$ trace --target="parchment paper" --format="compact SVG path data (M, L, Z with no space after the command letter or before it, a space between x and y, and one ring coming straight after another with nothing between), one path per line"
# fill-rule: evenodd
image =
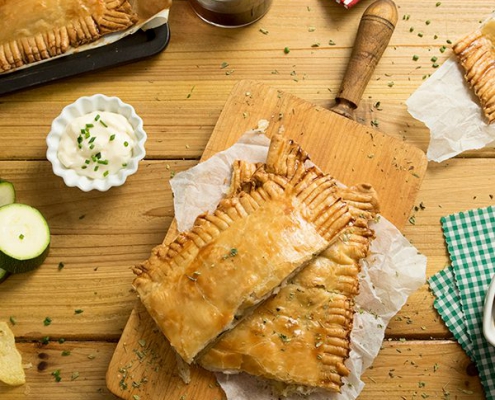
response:
M316 400L354 400L365 386L360 378L365 369L369 367L380 350L387 324L406 302L409 295L426 282L426 257L420 254L389 221L382 217L372 226L376 233L376 238L372 243L370 255L362 262L362 271L359 276L360 284L360 293L356 300L356 311L351 337L351 352L346 364L352 372L344 381L341 394L319 391L310 395L307 399ZM262 133L267 121L262 121L262 127L246 133L234 146L187 171L178 173L171 181L175 202L175 215L180 232L189 229L199 213L214 209L221 198L226 192L230 182L231 162L238 158L253 162L265 162L269 139ZM278 400L279 397L271 393L271 387L263 380L244 373L231 375L216 373L217 379L226 393L229 400ZM302 399L297 395L293 395L290 399Z
M409 113L415 118L425 123L430 131L430 141L427 153L428 160L440 162L455 156L467 150L480 149L491 144L495 144L495 124L488 125L484 116L478 100L464 78L464 71L453 55L413 93L406 102Z

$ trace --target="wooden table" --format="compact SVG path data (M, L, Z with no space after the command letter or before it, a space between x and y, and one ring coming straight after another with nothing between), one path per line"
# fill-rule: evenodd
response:
M147 258L152 247L161 242L173 218L173 198L167 181L176 173L197 164L229 93L240 79L258 80L326 108L332 105L348 60L359 20L369 1L364 0L350 11L329 0L275 0L271 11L259 22L246 28L229 30L213 27L199 20L185 0L175 0L170 13L171 42L165 51L149 59L64 80L0 97L0 177L15 183L18 201L38 207L48 220L52 235L51 251L44 265L30 274L12 276L0 286L0 320L16 319L11 326L26 364L27 384L13 389L0 383L0 399L116 399L106 388L105 376L108 365L137 297L131 289L131 266ZM432 56L440 64L451 55L450 49L442 53L439 48L469 31L492 12L493 5L485 0L443 0L439 6L435 0L397 0L400 20L390 43L368 86L357 113L358 120L427 151L429 130L409 115L404 102L434 70ZM133 105L143 119L148 136L146 158L125 185L102 194L65 187L61 178L55 177L45 156L45 139L51 123L65 105L79 97L96 93L112 94ZM424 398L479 399L484 397L475 369L436 313L427 284L409 298L408 302L389 325L383 347L372 368L363 375L366 386L360 399L405 399ZM430 163L411 221L402 232L428 258L427 277L444 268L449 262L439 220L441 216L495 203L495 148L467 152L442 164ZM57 369L62 379L58 383L53 375ZM52 323L45 327L44 318L51 317Z

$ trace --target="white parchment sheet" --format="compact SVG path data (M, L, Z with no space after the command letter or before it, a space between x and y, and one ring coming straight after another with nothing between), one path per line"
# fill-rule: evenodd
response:
M430 141L427 153L427 157L429 161L441 162L457 155L467 150L473 150L480 149L488 145L495 145L495 124L488 125L478 100L464 78L464 71L457 61L456 56L452 55L449 59L416 90L406 102L410 114L415 118L423 122L430 129ZM482 23L484 24L493 18L493 14Z
M372 243L370 255L362 262L362 271L360 275L360 293L356 300L356 310L351 338L351 352L347 364L352 373L345 379L341 394L319 391L306 398L313 400L334 400L355 399L363 389L364 385L360 378L365 369L369 367L380 350L387 324L406 302L409 295L426 282L426 257L420 254L391 223L382 217L372 226L376 233L376 238ZM190 229L197 215L207 210L214 210L217 204L229 187L232 161L238 159L254 162L265 162L269 140L263 133L263 129L256 129L245 134L235 145L187 171L179 173L171 180L175 201L175 215L180 231ZM229 375L217 373L217 379L226 393L229 400L277 400L278 396L273 395L269 386L262 380L244 373ZM288 399L302 399L297 394Z

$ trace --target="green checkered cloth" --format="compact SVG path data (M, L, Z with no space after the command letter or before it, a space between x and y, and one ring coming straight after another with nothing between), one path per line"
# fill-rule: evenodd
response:
M434 306L450 331L462 347L468 356L474 361L473 350L473 346L470 337L468 336L466 323L464 313L461 306L460 294L456 284L453 269L450 265L445 269L430 277L428 281L429 285L435 296Z
M486 292L495 273L495 207L489 207L446 216L441 219L443 231L451 261L452 266L430 278L430 286L436 297L435 306L451 331L472 359L476 362L480 377L487 399L495 399L495 348L487 342L482 333L483 305Z

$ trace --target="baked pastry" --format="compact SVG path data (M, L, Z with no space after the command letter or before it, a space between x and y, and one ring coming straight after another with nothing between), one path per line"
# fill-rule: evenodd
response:
M373 232L367 224L376 217L378 210L377 196L373 188L368 185L360 185L353 188L341 189L342 198L350 205L350 211L356 221L341 233L338 240L313 260L275 295L265 302L230 331L225 333L212 348L199 358L198 363L208 370L232 373L245 372L273 380L277 390L285 393L299 390L304 387L304 393L316 387L338 392L342 384L342 377L350 374L345 362L349 355L351 334L354 313L353 300L358 293L358 274L360 270L359 261L367 255ZM244 175L250 170L242 161L233 166L241 171L236 175ZM235 184L243 186L235 180Z
M47 59L66 53L69 48L75 48L81 45L92 42L109 33L123 30L136 23L137 17L128 0L66 0L62 1L54 0L0 0L0 17L3 27L0 31L0 72L6 72L30 63Z
M453 50L457 57L465 72L465 78L479 100L485 116L490 125L495 119L495 50L493 40L495 36L495 19L487 23L483 26L460 40L453 46Z
M134 268L136 276L133 284L147 310L178 353L187 363L191 363L200 353L213 344L221 333L233 328L242 318L273 293L285 282L296 274L313 258L328 247L353 219L348 206L341 198L335 180L314 167L306 167L304 154L297 145L276 135L271 142L267 163L253 174L253 190L241 191L222 201L213 213L199 216L191 230L181 234L170 244L156 246L148 260Z

